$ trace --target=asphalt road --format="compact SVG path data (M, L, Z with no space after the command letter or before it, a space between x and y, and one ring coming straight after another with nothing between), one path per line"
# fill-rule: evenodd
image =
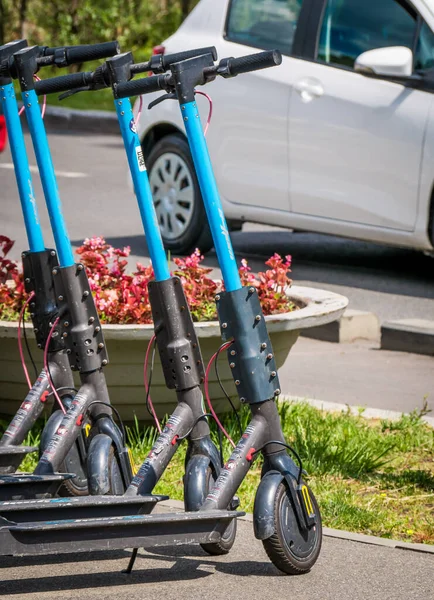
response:
M376 313L382 321L399 318L420 318L434 320L434 259L417 252L309 233L296 233L276 228L247 224L243 231L232 234L237 257L248 256L254 271L264 267L264 260L276 251L293 256L293 276L295 283L331 289L350 297L350 307ZM289 359L281 370L282 391L287 394L317 398L323 400L405 411L422 406L425 396L433 407L434 372L432 358L377 350L360 344L336 345L311 340L301 339L296 345ZM86 236L103 235L111 243L118 246L130 245L132 250L131 262L147 260L147 251L138 210L133 193L127 185L127 165L120 136L59 134L51 133L50 141L64 213L70 236L77 247ZM19 258L21 250L27 246L16 189L9 148L0 158L0 233L17 240L10 257ZM34 177L35 192L47 246L53 242L39 178L36 171ZM211 251L206 257L205 263L216 268L216 255ZM30 163L36 165L33 153L29 147Z
M351 307L376 313L382 321L400 318L417 318L434 319L434 259L418 252L311 233L298 233L266 226L246 224L243 231L232 234L234 246L238 257L249 257L254 271L263 268L265 259L275 252L293 255L293 276L296 283L328 288L349 296ZM131 245L133 263L136 258L143 261L147 254L138 209L133 195L127 184L127 165L120 136L59 134L52 133L49 137L69 234L75 245L79 245L85 236L102 235L114 245ZM18 259L20 250L27 246L17 195L9 148L0 158L0 232L18 241L11 255ZM47 244L53 244L47 213L43 202L39 176L35 172L34 181L41 220ZM206 264L217 266L216 255L212 252L206 256ZM32 166L36 164L32 151L29 147Z
M173 600L228 600L247 598L251 600L281 600L286 597L307 600L425 600L432 598L434 561L434 555L324 537L321 554L313 570L308 574L296 577L282 575L270 562L260 542L254 538L252 523L240 519L235 546L228 555L220 557L208 556L199 547L186 546L162 548L147 552L140 550L133 573L129 576L120 572L128 565L129 551L89 553L48 557L0 558L0 597L21 600L86 600L115 599L142 600L146 598Z

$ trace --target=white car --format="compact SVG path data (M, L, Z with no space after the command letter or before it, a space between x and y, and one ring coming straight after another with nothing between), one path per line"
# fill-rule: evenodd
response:
M226 216L234 228L247 221L318 232L432 251L434 244L434 94L434 0L234 0L201 0L176 33L164 42L160 50L169 53L206 46L216 46L219 58L244 56L258 49L279 49L283 55L283 65L227 80L219 79L202 89L213 97L213 115L207 139ZM171 100L142 112L139 129L164 242L174 252L187 252L197 247L206 252L212 244L177 101ZM197 97L204 123L208 112L207 99ZM144 96L145 106L160 94Z

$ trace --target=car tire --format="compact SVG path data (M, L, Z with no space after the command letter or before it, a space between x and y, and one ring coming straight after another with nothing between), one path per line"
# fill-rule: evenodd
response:
M163 241L165 248L176 254L189 254L197 248L204 254L214 246L194 167L187 140L182 134L170 134L160 139L153 147L146 160L149 178L158 220Z

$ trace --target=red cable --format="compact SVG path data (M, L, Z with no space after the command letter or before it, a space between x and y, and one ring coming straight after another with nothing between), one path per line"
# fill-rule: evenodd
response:
M219 349L211 358L206 369L204 385L205 395L209 409L215 420L218 426L222 432L229 441L234 448L237 447L225 429L218 418L214 410L210 399L208 385L209 374L212 364L220 352L230 347L233 342L231 341L226 344Z
M210 124L213 112L213 103L212 99L207 93L200 91L195 90L195 94L198 94L203 96L206 97L209 102L209 112L207 121L204 130L204 136L206 137Z
M50 386L56 399L59 404L60 408L64 414L66 414L66 410L54 386L50 373L48 366L48 349L52 336L53 332L59 321L61 317L57 317L52 326L48 336L44 350L44 367L47 377Z
M154 333L149 342L146 353L145 357L144 368L144 382L148 403L151 412L155 422L158 432L161 433L162 429L154 408L151 398L150 393L148 386L147 376L149 357L150 352L152 345L156 338Z
M24 354L22 346L21 335L21 324L23 320L24 313L30 301L34 297L35 293L32 291L23 306L20 312L18 324L18 343L19 353L21 361L22 366L28 386L30 391L32 385L28 371L26 366Z

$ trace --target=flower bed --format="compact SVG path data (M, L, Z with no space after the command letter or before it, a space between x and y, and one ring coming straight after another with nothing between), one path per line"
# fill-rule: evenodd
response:
M152 268L139 265L132 275L126 273L128 249L115 249L107 245L102 238L94 238L85 242L78 252L88 271L92 289L104 327L109 356L109 364L105 370L111 400L126 421L132 421L135 415L141 420L150 420L145 405L143 366L145 351L153 332L146 282L153 278ZM282 258L275 254L266 264L271 268L255 277L245 261L241 263L240 274L243 284L256 286L265 314L277 366L282 366L299 335L301 329L324 324L339 318L349 302L343 296L317 289L290 287L291 281L288 276L290 257ZM25 296L22 277L17 265L4 258L0 265L0 414L12 415L25 395L26 389L17 348L17 315ZM214 296L221 288L221 284L209 278L210 270L201 266L202 257L196 252L186 259L174 259L175 267L174 271L182 280L190 305L205 364L221 343L220 330L215 311ZM157 352L152 383L152 399L160 417L172 411L177 396L166 388ZM217 412L230 409L213 370L209 382L210 393ZM231 395L236 395L230 370L226 360L221 358L220 379ZM35 348L31 325L27 324L32 351L40 366L42 353ZM0 243L7 252L10 248L10 242L0 237Z
M119 324L152 324L152 316L148 292L148 283L154 279L154 272L151 265L147 266L137 263L135 272L126 273L130 251L129 246L122 249L109 246L101 236L85 240L77 251L80 261L85 265L98 312L102 323ZM212 269L206 268L201 265L204 258L197 249L192 255L186 258L174 258L172 275L180 277L194 321L211 321L216 319L215 296L222 288L222 283L215 281L208 276ZM291 264L291 256L282 257L275 253L265 264L270 268L254 277L245 259L241 261L239 272L242 284L252 286L256 288L265 315L284 313L297 309L297 305L292 302L286 292L293 282L288 276ZM0 236L0 320L14 321L18 319L19 311L25 299L25 293L22 274L17 263L8 259L7 255L13 245L12 241L4 236Z

